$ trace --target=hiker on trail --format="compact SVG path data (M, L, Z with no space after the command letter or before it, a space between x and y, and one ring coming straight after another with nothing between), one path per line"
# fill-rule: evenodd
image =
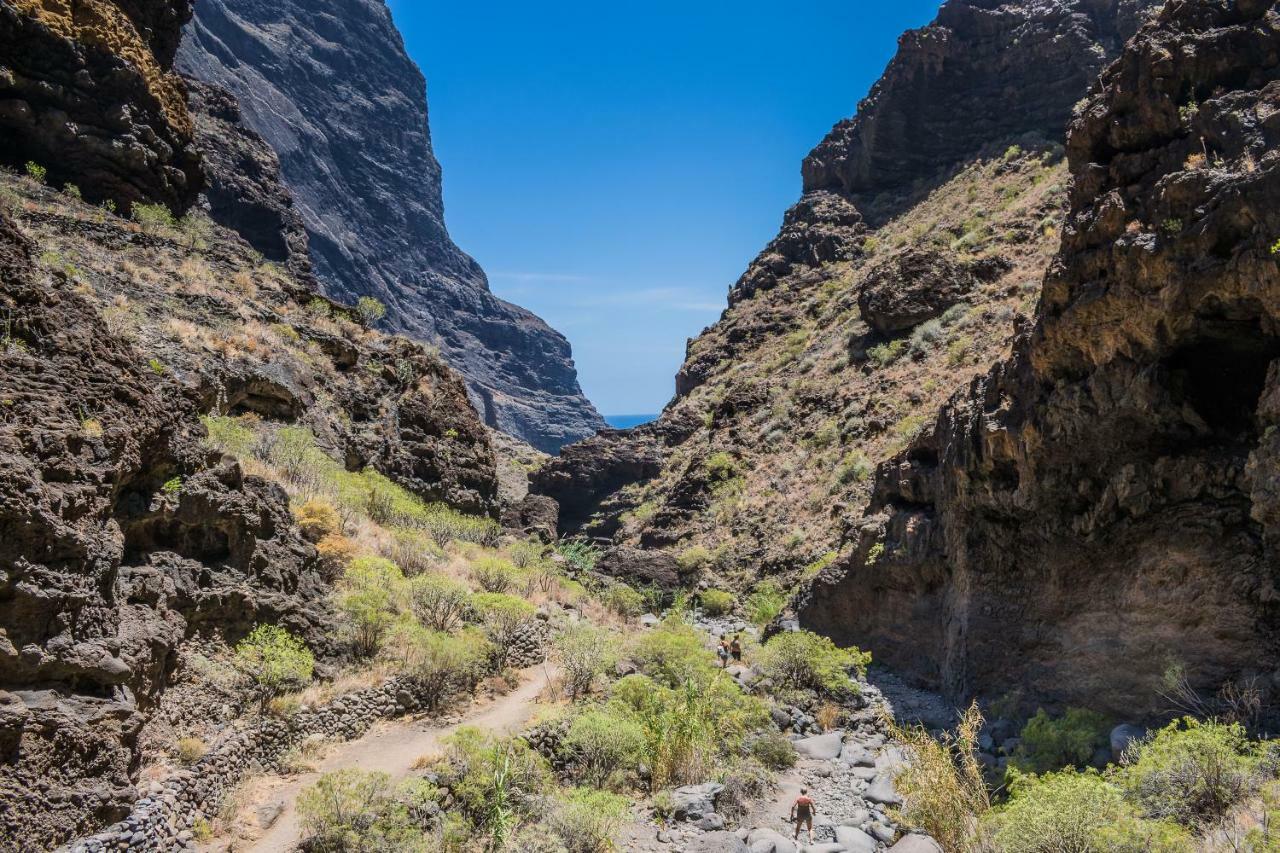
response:
M814 802L807 794L807 788L801 788L799 796L793 805L791 811L791 819L795 824L794 839L798 841L799 834L802 824L806 826L810 845L814 843L814 836L813 823L816 810Z
M717 647L717 654L721 663L722 669L727 668L728 661L730 656L729 643L728 638L722 638Z
M741 635L739 634L734 637L729 647L729 650L734 661L740 663L742 659L742 647L740 639Z

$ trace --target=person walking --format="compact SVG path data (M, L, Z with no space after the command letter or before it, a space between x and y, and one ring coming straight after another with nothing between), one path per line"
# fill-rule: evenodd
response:
M814 831L813 827L816 808L814 801L808 796L807 788L801 788L800 794L794 803L791 810L791 819L795 824L794 840L798 841L800 829L803 824L807 828L809 844L814 844Z
M729 649L731 656L736 663L740 663L742 659L742 653L741 634L735 635L735 636L730 644Z
M722 669L727 668L728 662L730 657L729 640L725 636L717 646L717 655L721 663Z

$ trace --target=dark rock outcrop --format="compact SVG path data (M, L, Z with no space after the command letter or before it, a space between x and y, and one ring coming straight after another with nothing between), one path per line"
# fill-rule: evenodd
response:
M47 168L49 181L56 185L75 184L92 203L111 200L127 211L134 202L161 202L182 213L195 199L202 181L182 79L171 69L181 30L191 15L189 0L86 0L74 3L53 3L36 0L3 0L0 9L0 163L20 169L28 160Z
M856 198L861 213L878 223L896 211L939 172L1024 134L1060 140L1073 107L1139 24L1152 0L948 0L932 24L902 35L897 54L852 118L840 122L807 157L802 168L805 191L827 190Z
M239 104L233 95L221 88L188 79L189 107L194 124L196 143L202 152L209 212L215 222L238 233L268 260L283 263L299 280L310 281L312 274L306 229L280 174L280 162L273 148L258 134L244 124Z
M195 402L171 379L157 376L131 344L107 329L95 309L63 274L39 272L32 259L32 247L8 218L0 217L0 309L6 319L0 345L0 683L0 821L5 839L32 838L40 849L123 815L132 800L138 730L163 685L173 649L186 633L213 622L231 638L257 620L280 621L324 652L326 616L316 554L292 525L284 493L228 463L212 467L201 448Z
M941 315L945 310L961 301L973 287L973 276L945 252L934 250L908 250L877 264L869 273L857 300L864 320L881 333L887 335L904 330Z
M320 2L246 0L201 0L180 52L179 65L185 73L230 91L239 99L245 123L269 142L279 156L283 175L307 229L316 274L327 294L348 302L369 294L387 304L389 326L439 346L447 361L466 377L473 401L487 423L550 453L605 426L579 388L568 342L533 314L493 296L481 267L452 243L444 224L440 166L431 151L423 76L409 59L383 0L324 0Z
M1252 685L1273 714L1280 680L1280 594L1277 589L1280 347L1280 268L1273 248L1280 233L1280 22L1272 2L1173 0L1129 44L1080 113L1067 147L1075 180L1060 252L1045 280L1037 324L1019 340L1013 355L953 401L923 438L878 471L875 499L845 559L818 578L798 608L803 625L871 648L879 659L962 700L974 694L997 697L1020 688L1027 701L1088 706L1127 717L1168 707L1160 695L1165 670L1177 666L1210 703L1224 683Z

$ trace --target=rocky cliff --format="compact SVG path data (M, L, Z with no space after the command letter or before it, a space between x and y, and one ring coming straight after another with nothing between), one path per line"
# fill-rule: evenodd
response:
M703 556L726 582L751 585L763 575L812 572L832 559L847 528L868 501L874 464L899 450L934 416L950 395L1004 355L1017 325L1030 319L1040 279L1056 245L1066 190L1062 145L1069 116L1096 74L1137 26L1145 2L1053 0L1013 3L951 0L931 25L904 35L899 52L854 118L840 123L803 162L803 198L786 213L781 231L731 288L727 312L692 342L676 380L676 397L656 424L628 432L607 432L569 449L537 473L534 489L563 503L563 530L610 537L617 545L661 547Z
M467 378L472 398L487 422L547 452L594 433L604 423L580 391L568 342L537 317L492 295L481 267L452 243L444 224L440 166L432 154L423 77L408 57L383 0L325 0L321 2L246 0L201 0L178 56L183 72L228 90L240 100L244 121L274 148L308 234L316 274L326 292L347 302L368 294L387 304L390 327L438 345L448 361Z
M3 0L0 9L0 164L21 169L29 161L46 168L55 185L74 184L94 203L111 200L127 212L134 201L162 201L180 213L193 202L200 188L199 156L193 146L193 127L187 108L185 87L172 67L182 28L191 15L189 0Z
M1280 243L1280 15L1263 0L1174 0L1133 39L1077 114L1068 146L1073 185L1061 247L1046 277L1035 322L1018 340L1013 353L956 397L915 443L878 471L874 500L851 541L852 553L818 577L799 608L803 624L873 648L880 659L959 698L1024 693L1025 699L1093 707L1127 715L1163 710L1162 679L1180 671L1210 704L1224 685L1258 691L1265 710L1280 686L1280 597L1277 593L1277 385L1280 381Z

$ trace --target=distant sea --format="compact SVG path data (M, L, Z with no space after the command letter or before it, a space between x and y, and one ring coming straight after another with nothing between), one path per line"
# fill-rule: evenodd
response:
M628 415L606 415L605 419L608 425L616 429L628 429L657 419L658 414L632 414Z

